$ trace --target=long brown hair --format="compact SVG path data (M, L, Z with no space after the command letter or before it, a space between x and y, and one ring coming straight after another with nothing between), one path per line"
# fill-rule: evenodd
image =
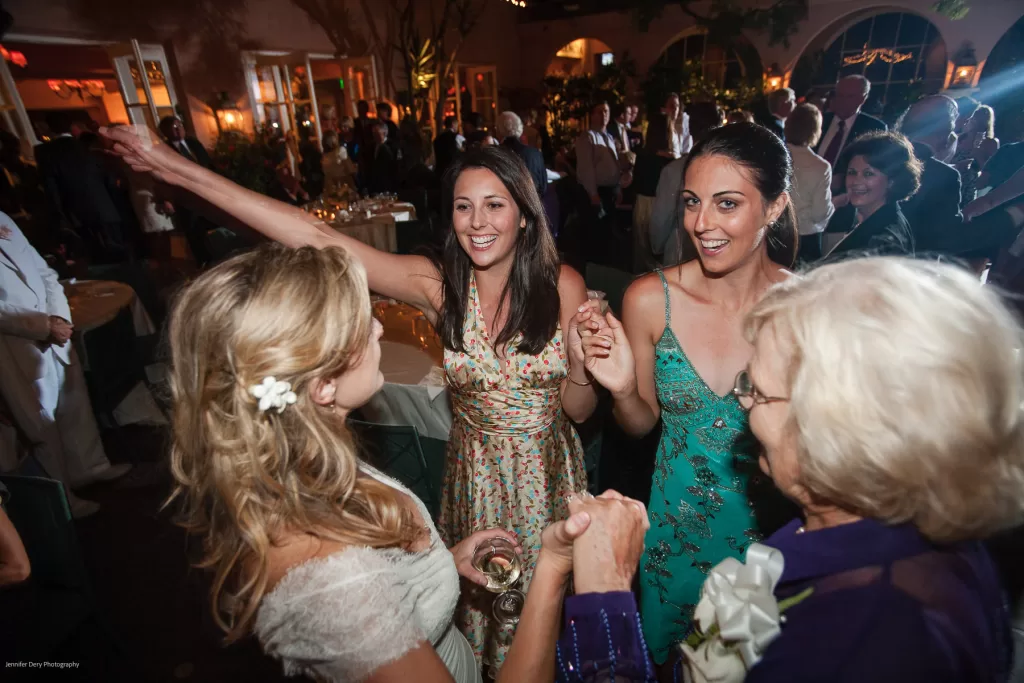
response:
M537 355L554 336L559 321L560 301L558 291L560 261L541 201L524 163L514 152L502 147L485 147L467 154L457 162L446 175L443 189L444 220L448 226L442 256L437 266L442 276L443 302L439 315L437 330L445 348L464 352L464 333L466 314L469 304L469 285L473 267L472 261L459 242L452 223L455 183L465 169L486 168L499 178L511 196L525 222L525 227L517 232L513 264L499 301L499 309L509 308L506 323L493 339L496 348L501 348L519 336L518 352Z
M343 543L382 547L408 545L418 532L412 518L389 487L360 474L354 441L341 415L314 403L310 395L310 383L343 375L366 349L372 325L366 276L360 264L342 249L287 248L273 243L235 257L205 272L181 293L170 318L169 337L172 364L173 436L171 466L176 485L170 500L181 499L181 524L204 539L201 566L215 572L211 592L214 617L232 642L247 633L268 585L268 553L281 536L298 533ZM281 412L260 410L249 389L269 376L290 383L298 401Z

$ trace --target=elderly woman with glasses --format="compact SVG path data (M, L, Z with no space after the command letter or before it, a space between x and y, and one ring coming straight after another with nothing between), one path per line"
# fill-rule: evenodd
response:
M759 464L780 491L800 507L802 515L763 542L782 554L783 567L773 595L780 601L800 595L803 599L787 609L775 640L759 643L745 681L911 682L985 682L1006 680L1012 657L1008 616L999 577L981 541L998 531L1020 523L1024 514L1024 378L1019 351L1024 344L1024 330L996 292L957 267L896 257L881 257L831 264L775 285L748 315L744 328L755 353L733 388L763 449ZM609 593L573 596L565 608L574 625L559 643L560 657L574 664L563 680L597 680L614 665L620 680L651 680L630 596ZM615 325L613 346L630 343Z

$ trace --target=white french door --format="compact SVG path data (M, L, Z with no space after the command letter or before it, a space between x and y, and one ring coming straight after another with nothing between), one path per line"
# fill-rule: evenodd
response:
M140 44L136 39L126 43L107 46L114 68L115 74L130 122L134 124L145 125L155 129L163 117L177 115L178 96L172 80L168 61L163 47L156 44Z
M300 128L311 128L318 145L323 135L310 62L310 56L306 53L269 53L245 52L242 56L247 88L253 113L253 119L256 126L266 125L287 133L294 130L297 135Z
M19 137L22 142L22 154L30 158L33 156L33 149L39 142L31 123L12 75L5 59L0 58L0 116L6 129Z
M465 83L471 93L472 111L481 114L488 127L493 130L497 118L498 88L496 67L491 65L483 66L466 66Z
M359 100L366 100L370 105L371 111L375 110L377 103L380 99L379 81L378 81L375 57L371 56L337 59L342 69L346 106L346 113L354 118L358 115L356 107Z

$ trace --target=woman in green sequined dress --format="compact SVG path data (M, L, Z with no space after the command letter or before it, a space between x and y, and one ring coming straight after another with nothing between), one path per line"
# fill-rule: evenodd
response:
M649 508L650 521L641 568L641 611L645 636L658 665L667 661L673 645L686 635L701 586L709 569L728 556L741 557L748 545L761 537L751 489L759 484L758 449L749 432L746 414L732 393L735 378L753 354L741 331L744 317L770 286L786 278L796 252L796 225L789 199L791 160L784 144L765 128L745 123L716 128L699 141L689 156L680 199L684 202L683 225L698 254L698 258L639 279L625 292L622 323L607 315L608 331L584 338L588 369L614 396L616 418L627 432L639 438L663 421ZM588 333L595 320L581 326Z

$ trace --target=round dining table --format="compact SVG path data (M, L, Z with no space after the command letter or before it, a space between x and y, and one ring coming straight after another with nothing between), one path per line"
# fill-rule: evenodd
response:
M381 369L385 382L382 388L361 410L368 421L383 424L415 426L420 435L447 441L452 423L450 400L443 370L443 349L430 323L421 312L405 304L381 299L374 302L374 314L382 323L384 331L381 341Z
M97 328L112 321L122 309L131 306L136 296L134 290L129 286L121 282L96 280L64 283L65 294L68 300L75 331L81 334Z

